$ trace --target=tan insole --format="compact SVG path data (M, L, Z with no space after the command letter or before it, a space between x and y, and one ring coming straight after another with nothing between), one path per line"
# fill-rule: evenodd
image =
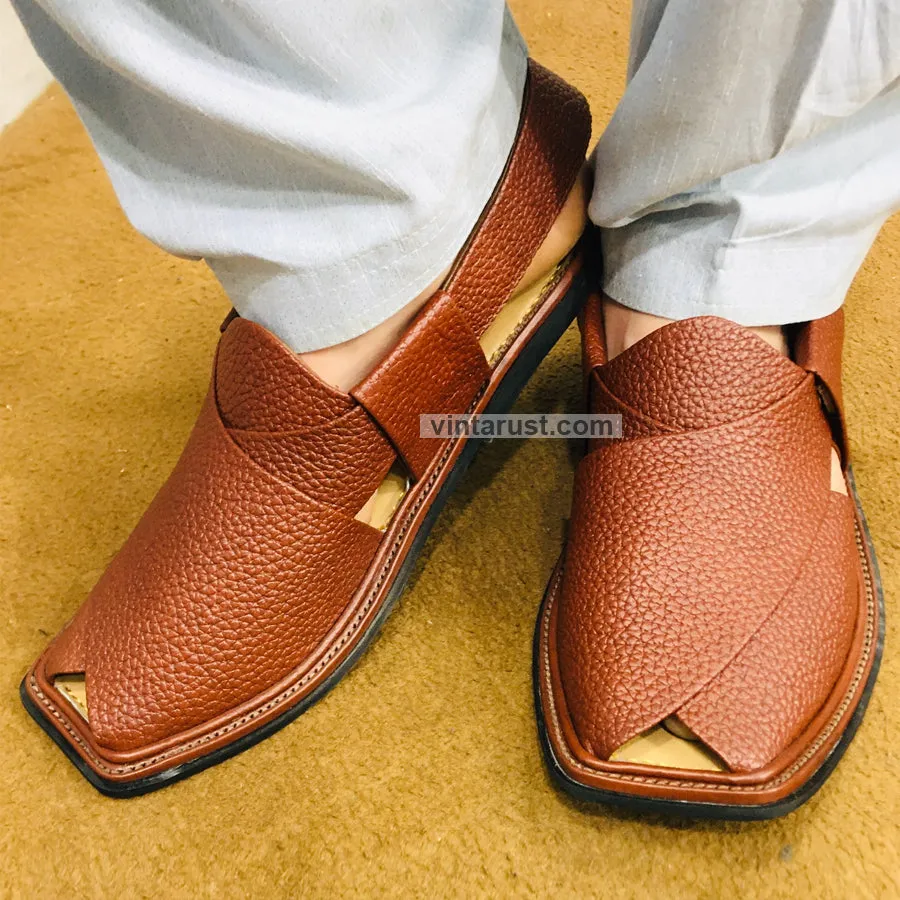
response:
M560 267L564 262L557 264L548 272L532 284L513 295L506 303L481 337L479 342L490 365L495 365L540 304L548 287L554 283Z
M387 527L409 488L409 480L407 472L401 462L396 461L385 478L356 515L356 519L383 532Z
M87 703L85 682L83 674L69 674L58 676L54 680L54 685L60 692L75 708L82 717L87 721Z
M525 325L542 300L548 288L555 282L560 266L565 264L568 255L542 277L510 298L480 339L486 357L491 365L495 364ZM409 476L399 459L356 515L356 519L381 531L386 529L400 505L410 486ZM84 719L88 720L85 678L83 672L56 676L53 684Z
M661 725L651 729L630 740L616 750L610 757L611 761L636 763L665 768L711 771L726 771L726 767L706 746L675 717L671 717Z

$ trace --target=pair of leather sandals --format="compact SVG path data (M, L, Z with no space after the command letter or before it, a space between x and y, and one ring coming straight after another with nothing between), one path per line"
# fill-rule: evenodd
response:
M332 688L362 654L403 590L426 535L479 445L464 435L440 439L420 437L419 414L507 411L534 369L577 315L582 329L588 410L622 416L622 438L592 441L577 470L570 533L540 610L535 641L534 679L539 734L550 771L561 786L579 798L694 817L761 819L785 814L812 795L832 770L858 726L875 679L883 636L883 605L874 556L849 469L841 404L841 313L805 324L794 337L790 360L739 326L709 316L670 324L607 362L601 303L577 245L535 278L532 262L577 182L590 136L588 105L578 92L532 61L518 135L503 177L452 272L385 360L348 394L324 384L266 329L232 314L223 326L208 396L175 470L80 610L25 675L20 693L29 712L97 789L123 798L154 790L224 760L286 725ZM843 475L833 483L832 448L840 453Z

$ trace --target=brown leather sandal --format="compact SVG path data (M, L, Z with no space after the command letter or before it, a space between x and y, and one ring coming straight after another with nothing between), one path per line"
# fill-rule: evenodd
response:
M97 789L114 796L129 796L157 789L235 754L288 723L332 687L363 652L401 592L435 517L478 448L475 440L420 438L419 414L504 411L575 315L587 292L579 251L569 252L535 283L520 283L574 186L585 159L591 120L584 97L547 71L531 62L520 129L502 180L443 289L429 302L388 357L348 395L326 386L265 329L233 315L226 321L216 357L210 391L179 464L79 612L22 680L22 699L31 714Z
M742 327L711 316L687 320L660 329L607 363L600 300L594 295L580 317L590 410L623 416L623 439L593 442L577 470L569 537L542 604L535 640L535 693L541 742L551 772L560 785L577 798L697 818L764 819L786 814L808 799L830 774L859 725L875 680L883 642L883 599L872 546L849 469L841 402L842 311L797 329L792 362ZM832 468L833 446L843 461L842 475Z

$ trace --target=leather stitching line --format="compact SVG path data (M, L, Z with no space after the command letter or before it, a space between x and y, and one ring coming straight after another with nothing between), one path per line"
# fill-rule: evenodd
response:
M36 693L66 730L91 758L99 768L112 774L123 774L149 767L168 758L195 749L256 719L295 694L304 687L322 671L348 643L370 611L399 550L400 544L411 526L408 522L400 530L395 540L395 545L382 567L382 571L364 604L340 639L312 669L296 683L262 706L208 734L197 738L187 744L176 747L141 762L113 767L107 766L59 714L37 684L34 675L31 676L31 684ZM447 458L456 444L451 441L443 453L439 464L428 479L427 486L408 514L409 523L430 494L435 482L445 467ZM483 393L482 388L469 407L471 412Z

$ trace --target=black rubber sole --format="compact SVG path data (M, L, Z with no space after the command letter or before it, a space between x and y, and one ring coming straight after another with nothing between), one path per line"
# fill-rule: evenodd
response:
M202 756L166 770L128 782L113 781L99 776L82 758L27 694L24 678L20 686L20 696L27 712L63 751L85 778L100 792L113 798L130 798L158 790L226 760L248 749L288 725L329 692L353 667L377 635L405 588L417 559L437 518L478 451L482 441L474 438L468 441L426 514L382 607L348 657L314 691L272 720L229 744ZM583 267L574 275L566 293L510 367L485 409L486 413L502 413L508 411L540 363L564 333L587 297L589 288L587 276Z
M879 569L867 522L861 506L852 472L847 473L850 490L858 511L864 537L872 563L871 575L879 614L879 624L872 667L857 707L841 737L829 755L806 783L781 801L753 806L666 800L607 791L587 786L572 779L563 769L555 755L547 733L540 692L540 635L546 597L539 612L533 647L533 676L535 709L540 744L550 775L557 786L577 800L611 806L634 812L656 814L683 819L737 821L764 821L787 815L809 800L821 787L832 773L849 746L863 718L876 681L883 651L885 631L885 613L883 592Z

